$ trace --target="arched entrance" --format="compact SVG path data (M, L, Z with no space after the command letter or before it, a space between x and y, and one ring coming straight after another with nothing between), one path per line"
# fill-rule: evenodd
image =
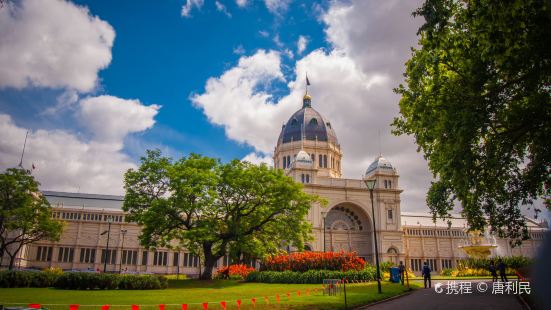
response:
M326 215L325 220L325 228L324 235L326 251L351 251L355 252L366 261L371 261L373 253L372 246L372 231L369 217L365 211L360 207L353 203L345 202L337 205L331 208Z

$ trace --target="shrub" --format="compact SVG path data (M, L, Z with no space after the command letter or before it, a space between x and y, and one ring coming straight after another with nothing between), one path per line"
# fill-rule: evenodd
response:
M103 274L91 273L69 272L60 276L55 283L55 287L59 289L78 289L82 290L91 289L118 289L133 290L160 289L168 288L168 281L165 276L145 275L135 275Z
M250 272L255 271L255 269L246 265L239 264L235 264L225 267L224 267L218 270L216 275L215 278L222 279L226 277L233 280L241 280L245 279Z
M357 280L368 281L375 279L375 268L369 266L368 268L361 270L338 271L332 270L311 270L304 272L296 272L287 270L285 271L256 271L249 273L246 279L247 282L276 283L291 283L316 284L323 283L323 279L341 279L345 278L351 281Z
M263 270L272 271L286 271L284 270L303 272L310 270L333 270L337 271L358 270L362 270L365 266L365 262L352 252L301 252L275 256L265 259L263 263Z
M0 287L12 288L19 287L39 287L39 288L52 286L55 282L59 275L56 273L49 272L31 271L20 271L13 270L9 271L0 271Z
M165 276L143 275L121 275L119 283L119 289L131 290L144 289L164 289L168 287L168 280Z
M31 285L34 272L18 271L10 270L12 271L0 271L0 287L6 288L27 287Z

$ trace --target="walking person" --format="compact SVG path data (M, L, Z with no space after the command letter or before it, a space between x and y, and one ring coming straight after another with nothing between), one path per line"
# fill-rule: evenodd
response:
M506 276L506 265L501 258L500 260L499 258L498 269L500 274L501 280L501 281L506 282L508 282L508 280Z
M489 270L492 276L492 282L494 282L498 281L498 277L496 269L496 267L493 260L490 261Z
M405 267L402 261L401 260L398 267L399 269L400 278L402 285L404 285L405 271Z
M424 287L427 288L427 280L428 282L428 288L431 288L431 270L427 262L424 262L424 267L423 265L422 273L424 280Z

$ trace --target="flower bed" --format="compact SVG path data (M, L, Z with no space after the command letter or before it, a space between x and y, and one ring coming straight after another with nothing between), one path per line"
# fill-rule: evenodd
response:
M305 272L311 270L333 270L337 271L360 270L364 269L366 263L353 252L298 252L300 253L295 253L270 257L263 262L263 270L270 271L286 271Z
M255 271L255 269L246 265L239 264L236 264L225 267L224 267L218 270L216 275L215 278L222 279L242 280L246 278L248 274L254 271Z

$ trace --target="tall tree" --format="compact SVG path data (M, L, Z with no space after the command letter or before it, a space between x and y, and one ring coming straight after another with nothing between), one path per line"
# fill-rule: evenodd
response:
M281 170L271 169L264 165L259 166L235 160L223 165L219 160L194 154L176 161L162 156L159 150L150 151L141 160L141 165L137 170L131 169L125 174L125 184L126 194L123 208L129 215L129 219L142 225L141 243L148 247L164 246L170 248L184 247L193 253L204 257L205 268L201 276L202 279L210 279L216 261L227 254L229 250L261 256L265 254L276 252L280 247L290 243L299 249L303 248L304 242L310 239L311 227L304 219L312 203L319 201L316 197L304 193L300 184L285 176Z
M9 270L14 267L15 259L18 253L24 245L30 244L40 240L46 239L56 241L60 238L63 227L63 223L59 221L52 219L52 212L50 204L42 195L39 190L39 184L30 173L29 171L21 168L10 168L0 176L0 257L3 257L5 253L9 258Z
M467 1L453 0L428 0L413 14L424 18L425 22L418 31L420 49L413 49L411 58L407 63L405 85L400 85L395 91L401 95L400 116L394 119L395 133L413 135L435 178L427 194L427 202L434 216L447 217L458 200L462 206L462 212L473 229L483 229L487 224L502 237L511 237L516 245L528 237L526 225L521 213L522 205L529 205L539 198L544 198L549 209L551 177L551 95L551 17L549 3L543 0L518 0L510 1L488 0Z

